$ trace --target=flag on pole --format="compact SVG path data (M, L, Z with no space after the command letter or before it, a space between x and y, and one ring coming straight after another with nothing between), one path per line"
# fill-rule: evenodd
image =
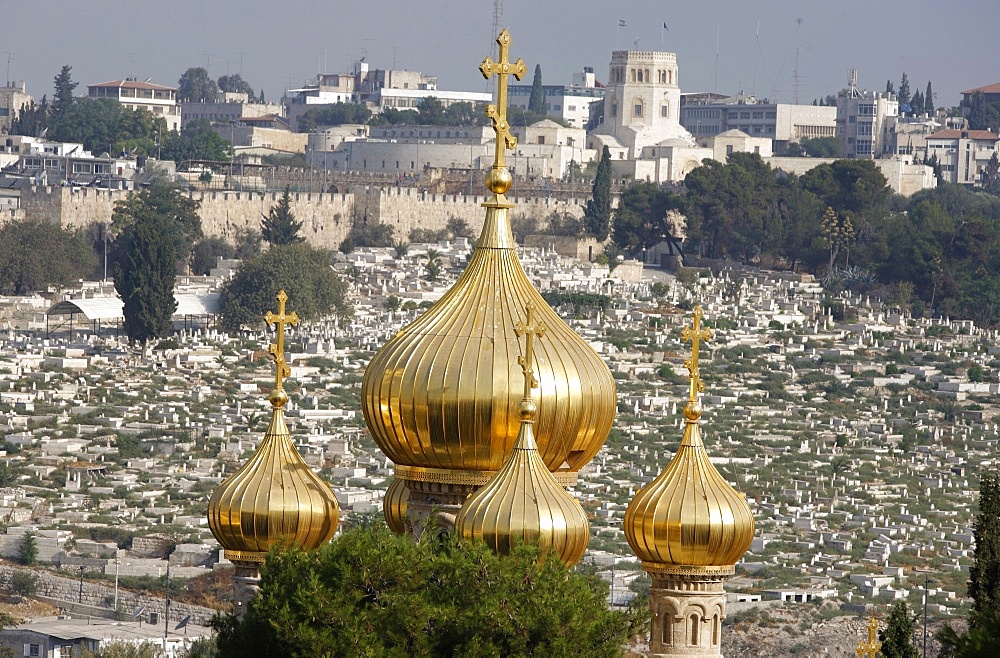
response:
M178 630L186 626L189 622L191 618L191 616L189 615L185 617L176 625L175 630Z
M626 20L620 19L619 20L619 27L626 27L627 25L627 24Z
M669 31L669 30L668 26L666 22L663 22L663 29L667 31Z

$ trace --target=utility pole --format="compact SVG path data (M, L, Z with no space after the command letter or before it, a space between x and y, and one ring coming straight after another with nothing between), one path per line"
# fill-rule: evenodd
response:
M79 568L80 572L79 586L78 599L78 603L82 603L83 583L83 577L85 566L81 565Z
M167 640L169 623L170 595L169 587L170 585L170 569L169 556L168 556L166 576L165 587L165 598L164 621L164 650L166 650L166 644Z
M928 592L929 578L926 574L925 577L923 603L923 614L924 618L923 623L923 658L926 658L927 654L927 618Z

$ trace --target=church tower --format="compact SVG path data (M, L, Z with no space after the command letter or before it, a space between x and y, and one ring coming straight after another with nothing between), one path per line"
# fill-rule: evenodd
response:
M498 38L499 62L488 57L479 68L486 79L498 75L497 103L486 109L496 133L495 160L486 177L485 225L468 265L456 284L433 306L384 345L375 355L364 374L361 397L364 420L381 450L394 462L396 478L384 497L385 518L392 530L420 535L431 521L439 531L451 529L463 504L473 492L487 484L506 462L528 419L537 456L563 487L574 483L580 469L596 455L606 439L617 409L614 379L600 356L550 308L528 279L518 258L509 215L512 205L505 196L514 181L505 164L505 151L516 146L506 118L508 75L520 78L527 72L523 60L509 60L510 35L505 29ZM525 412L518 327L544 323L547 337L533 352L532 375L539 391Z
M725 611L724 579L734 573L734 565L745 553L753 538L755 526L751 510L744 496L726 482L709 460L700 433L701 404L697 396L704 388L699 369L699 342L710 339L711 331L701 328L702 311L699 306L694 312L693 326L682 331L683 340L692 342L692 356L684 363L689 371L689 399L684 409L685 430L678 450L663 472L636 495L627 508L623 528L629 544L652 579L649 604L651 614L650 657L687 656L721 656L721 625Z
M595 130L596 134L613 136L621 145L630 148L630 158L638 157L643 147L655 145L667 139L679 139L692 145L694 141L690 133L680 125L680 92L676 54L669 52L647 51L613 51L604 98L604 123Z

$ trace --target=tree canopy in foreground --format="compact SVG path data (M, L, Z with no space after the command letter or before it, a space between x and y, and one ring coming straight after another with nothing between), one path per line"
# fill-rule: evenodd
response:
M497 556L482 544L464 544L451 535L419 542L397 536L383 526L349 530L319 551L308 553L293 549L273 550L262 571L260 592L241 621L232 616L217 618L219 656L495 656L620 656L633 628L630 614L607 609L605 584L595 577L568 572L558 559L544 557L537 547L522 545L507 557Z

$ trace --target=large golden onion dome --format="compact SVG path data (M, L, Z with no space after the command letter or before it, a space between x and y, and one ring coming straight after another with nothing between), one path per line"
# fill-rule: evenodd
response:
M524 62L507 62L508 32L500 35L501 61L495 64L488 57L480 68L486 76L501 72L497 105L487 108L497 134L496 160L487 177L487 187L494 194L487 203L484 227L468 266L454 286L434 305L382 347L367 367L362 385L362 412L377 445L396 465L396 475L413 480L482 484L503 464L518 435L519 405L516 326L525 321L524 308L531 303L550 330L549 339L538 351L536 373L540 386L535 434L540 456L549 469L576 472L594 456L606 440L616 409L615 383L609 370L596 352L556 315L531 284L518 259L508 213L513 206L503 197L513 181L504 163L504 151L515 144L504 115L506 104L506 73L523 74Z
M532 430L538 407L529 395L534 381L532 370L532 337L546 331L546 326L532 323L532 308L528 307L528 324L523 327L528 336L528 345L522 363L525 380L524 399L519 403L520 429L516 444L504 464L485 485L472 494L464 504L455 521L455 532L464 539L483 541L496 552L506 555L516 542L538 542L543 549L552 549L568 567L575 565L583 555L589 541L589 524L580 503L560 485L540 457Z
M285 316L284 307L287 297L282 290L278 296L279 310L277 315L267 313L267 322L278 325L278 342L268 347L277 362L276 384L269 397L272 407L272 417L263 440L251 458L234 474L219 485L210 499L208 517L210 529L223 548L227 559L239 562L262 562L269 548L284 541L304 549L313 549L329 541L336 531L339 520L339 507L335 496L329 485L315 474L300 456L291 440L284 418L284 407L288 398L282 387L282 379L291 372L285 361L283 349L284 324L295 324L299 320L295 312Z
M708 458L700 431L701 408L696 395L703 389L698 369L698 341L711 337L710 331L699 329L702 313L700 307L695 310L693 330L685 328L683 338L693 342L692 357L686 363L691 373L690 398L684 410L686 422L683 438L676 454L663 472L632 499L626 512L623 528L629 545L647 569L661 567L725 567L734 565L746 552L753 538L755 525L751 510L744 496L735 490L718 472Z

